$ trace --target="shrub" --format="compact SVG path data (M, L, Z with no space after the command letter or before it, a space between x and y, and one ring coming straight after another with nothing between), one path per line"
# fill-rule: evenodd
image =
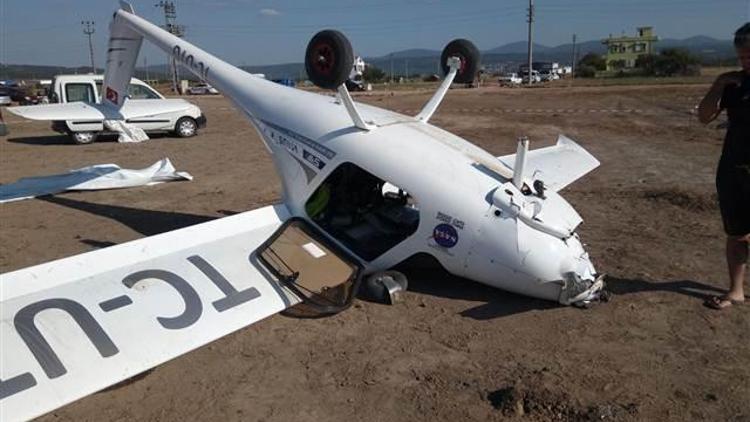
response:
M376 67L368 64L363 72L362 77L363 81L371 83L375 83L383 81L387 77L384 71Z
M587 66L592 67L595 71L600 70L598 71L606 70L606 61L604 57L600 55L593 53L588 53L578 62L577 67L582 68Z
M595 77L596 71L594 67L587 65L580 66L580 64L576 69L576 77L587 78L591 78Z
M693 55L688 50L677 48L664 49L657 55L647 55L639 57L636 63L636 67L640 68L645 75L654 76L688 76L695 75L700 73L699 67L700 59Z

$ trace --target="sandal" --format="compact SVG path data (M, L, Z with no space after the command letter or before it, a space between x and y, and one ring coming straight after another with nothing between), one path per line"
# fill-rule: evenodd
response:
M735 305L740 305L745 301L741 301L730 299L725 296L713 296L704 302L704 305L712 309L718 310L722 310L731 307Z

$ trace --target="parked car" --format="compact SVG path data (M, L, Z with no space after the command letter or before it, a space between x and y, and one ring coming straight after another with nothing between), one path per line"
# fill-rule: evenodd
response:
M531 82L534 83L540 83L542 80L540 76L538 71L532 69L531 74ZM523 83L525 84L529 82L529 73L530 72L526 71L521 74L523 75L522 82Z
M0 106L5 105L10 105L12 102L11 97L11 93L9 88L2 86L0 86Z
M182 99L166 99L154 89L139 79L132 78L128 90L128 100L122 110L123 115L139 116L125 120L148 132L171 132L180 137L194 136L198 129L206 126L206 118L197 106ZM58 75L53 80L50 88L49 103L70 103L75 102L100 103L103 80L103 75ZM31 108L44 106L32 106L23 113L34 114L36 119L45 120L52 120L52 129L58 132L69 134L74 143L83 144L94 142L99 135L106 132L102 120L72 117L68 120L54 120L58 117L48 118L44 108L36 109Z
M498 78L498 81L501 86L513 86L518 85L522 83L522 78L515 73L508 73L510 74L503 75Z
M555 72L551 70L547 70L549 71L543 71L539 72L539 74L541 81L545 82L547 81L551 81L560 79L560 76Z
M16 92L17 96L12 96L12 100L17 102L20 105L28 105L45 104L49 102L49 92L47 88L41 88L37 86L32 87L18 88Z
M187 93L190 95L215 95L220 92L210 85L206 84L200 84L188 88Z
M5 123L2 116L2 109L0 109L0 136L6 136L9 132Z

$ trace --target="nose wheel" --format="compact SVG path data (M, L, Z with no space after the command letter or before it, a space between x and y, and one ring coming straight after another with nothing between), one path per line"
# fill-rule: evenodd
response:
M408 284L406 276L400 272L391 270L374 273L367 278L363 284L360 290L365 299L380 303L392 305L403 301L403 292L407 290Z

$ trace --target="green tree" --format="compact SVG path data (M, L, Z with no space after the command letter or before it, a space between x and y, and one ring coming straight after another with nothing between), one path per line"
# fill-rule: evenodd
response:
M650 76L654 75L654 71L655 63L657 59L657 56L652 54L645 54L647 55L642 55L637 58L635 63L635 67L641 70L644 75L650 75Z
M375 83L383 81L385 79L386 75L384 71L372 65L367 65L363 72L362 77L363 81L371 83Z
M588 66L593 68L598 71L606 70L606 61L604 57L598 54L592 53L587 53L578 63L577 67L584 67Z
M648 55L639 57L636 63L636 67L641 68L644 74L654 76L684 76L698 74L700 73L700 59L685 49L677 48L663 49L658 55Z
M576 77L589 78L595 77L597 71L606 70L606 60L600 55L593 53L589 53L580 59L576 66Z
M580 66L580 65L576 67L576 77L583 78L591 78L595 77L596 71L594 67L587 65Z

